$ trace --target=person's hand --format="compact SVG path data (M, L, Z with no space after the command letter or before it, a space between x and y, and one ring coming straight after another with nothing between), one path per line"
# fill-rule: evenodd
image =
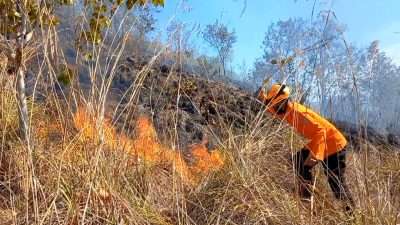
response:
M310 167L314 167L318 162L318 160L317 160L310 155L312 154L309 154L304 163L304 165Z
M261 95L265 92L264 91L262 87L260 87L253 95L254 97L260 100Z

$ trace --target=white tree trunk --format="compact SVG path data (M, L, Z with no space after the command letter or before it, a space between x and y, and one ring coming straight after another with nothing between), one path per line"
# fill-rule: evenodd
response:
M29 137L28 133L29 131L29 127L28 114L26 97L25 90L24 70L21 65L17 70L17 94L19 113L20 129L21 139L27 143L29 143Z
M23 9L24 5L22 1L20 0L16 2L17 6L17 11L22 17L22 23L20 29L19 36L16 37L17 50L16 51L15 66L17 78L17 95L19 112L20 128L20 132L21 138L25 143L28 149L30 149L29 140L29 127L28 114L25 90L25 76L24 78L25 71L23 55L24 48L27 43L32 36L32 32L28 33L28 20L26 10Z

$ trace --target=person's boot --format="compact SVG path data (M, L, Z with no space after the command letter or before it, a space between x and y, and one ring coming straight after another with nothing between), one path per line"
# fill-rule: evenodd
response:
M308 185L302 184L300 185L299 186L299 193L300 197L306 200L312 199L311 198L312 194L310 190L307 186Z
M347 202L344 204L344 208L345 212L349 217L353 218L355 216L354 212L355 208L355 206L354 202L350 201L351 202Z
M344 208L345 208L346 215L347 214L350 216L354 215L353 214L353 210L351 206L347 204L346 204Z

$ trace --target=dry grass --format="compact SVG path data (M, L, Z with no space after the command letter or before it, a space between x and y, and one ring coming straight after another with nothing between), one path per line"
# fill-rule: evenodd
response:
M127 138L108 144L104 137L109 131L102 129L111 82L115 75L115 70L127 40L125 36L115 49L105 53L111 57L106 63L93 62L87 66L93 84L84 91L74 84L69 89L69 93L56 94L56 89L48 89L44 100L30 102L32 155L28 154L17 134L18 121L13 80L3 71L0 75L0 143L1 149L0 182L0 224L394 224L400 212L400 152L383 147L365 145L359 153L351 151L348 157L348 170L347 175L351 189L357 201L355 217L350 219L343 211L341 203L333 198L321 169L317 165L314 195L311 202L304 202L295 193L295 176L291 161L291 153L301 146L301 141L286 128L277 133L277 126L267 125L260 127L260 123L254 122L246 135L240 135L228 130L228 136L219 147L226 159L222 168L205 174L193 185L188 185L182 177L182 172L175 163L160 164L156 161L132 160L132 154L124 150ZM99 116L93 117L101 138L82 138L85 134L74 127L73 116L79 104ZM133 102L148 71L162 50L140 71L130 91ZM49 77L38 76L37 83L50 83L50 87L54 87L56 82L56 70L49 64L47 69ZM104 49L93 50L94 58L100 59ZM57 42L55 35L51 41ZM43 54L45 59L50 56ZM203 164L200 168L208 167Z
M15 101L11 89L1 92L0 98L2 107L0 116L2 147L0 215L2 223L58 224L261 224L394 224L400 205L400 153L390 149L365 145L361 154L351 151L348 158L348 171L347 175L351 189L357 200L357 208L355 218L350 218L343 212L341 204L333 198L320 168L316 168L316 190L311 202L302 202L295 193L295 178L290 159L290 149L296 149L300 144L287 128L279 136L275 126L261 128L255 124L250 135L242 136L231 135L220 148L224 153L226 160L222 168L206 175L195 186L187 185L181 178L181 174L175 165L163 165L144 161L132 163L130 155L125 151L118 151L124 147L116 144L111 146L99 140L82 138L82 134L74 128L71 115L60 110L51 102L41 103L40 107L31 108L32 116L31 138L33 145L33 167L29 166L28 154L16 135L17 122ZM13 87L3 81L1 89ZM66 118L64 122L57 118Z

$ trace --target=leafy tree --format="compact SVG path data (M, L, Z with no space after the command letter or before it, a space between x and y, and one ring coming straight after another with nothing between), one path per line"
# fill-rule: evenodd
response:
M147 5L142 7L137 7L133 12L132 19L135 18L132 22L134 30L133 41L135 56L137 62L140 63L144 60L146 60L146 53L148 46L147 35L151 32L155 30L155 26L156 20L153 15L154 9Z
M299 94L308 94L308 100L318 101L318 108L320 112L332 118L370 125L382 129L392 124L398 124L400 101L398 97L400 93L400 68L394 64L379 47L379 41L374 41L366 48L359 48L346 43L342 36L343 28L331 15L322 13L314 23L298 18L280 21L269 26L263 43L264 53L262 57L256 60L252 74L253 82L260 84L265 76L270 76L279 82L287 82Z
M263 56L256 60L252 74L254 81L260 84L265 77L270 77L279 82L285 82L291 86L299 96L299 101L304 102L311 99L319 99L321 112L325 110L331 96L337 89L337 81L342 72L336 68L346 64L338 64L348 58L345 46L340 38L340 32L342 28L328 18L327 14L321 14L313 24L301 18L291 18L285 21L279 21L270 25L266 33L262 46L264 50Z
M205 55L202 55L197 58L197 62L202 68L203 69L201 73L200 71L200 74L204 73L204 72L209 76L212 71L218 64L218 58L216 57L209 57Z
M214 24L208 24L205 29L203 33L203 37L208 44L217 51L223 68L223 75L226 76L226 63L229 59L231 57L233 44L237 41L236 33L234 29L230 33L227 26L223 24L216 20Z
M76 4L77 2L73 0L39 0L35 1L19 0L0 0L0 46L6 54L9 61L14 67L14 73L17 78L17 94L19 110L21 140L24 140L29 148L29 140L28 136L29 128L28 114L25 90L25 83L26 63L28 56L25 52L26 47L31 43L34 38L40 38L40 30L47 27L51 28L56 26L60 21L54 13L54 7L59 6ZM89 21L87 29L82 31L77 38L77 47L86 53L86 58L91 56L86 50L90 45L97 45L101 43L103 29L111 24L110 19L115 13L119 7L126 7L129 11L137 5L145 5L149 0L84 0L84 6L92 11L92 15ZM150 2L157 6L164 6L164 0L151 0Z
M399 111L398 107L400 103L399 97L400 93L400 78L399 67L394 64L391 58L390 58L379 48L379 41L373 41L370 46L364 49L358 60L360 70L359 82L362 99L361 104L363 116L370 124L380 128L384 128L390 125L396 123L399 116Z
M167 32L168 42L170 45L171 49L174 53L174 61L179 64L179 68L184 68L190 65L190 60L196 60L196 57L194 57L194 45L191 39L191 34L195 31L196 27L195 25L191 26L187 24L180 21L172 22L167 28Z
M290 18L289 20L272 23L268 28L264 39L262 45L264 52L262 57L255 61L253 75L253 80L260 84L265 77L270 77L279 82L286 82L297 89L296 91L303 94L307 88L312 82L314 76L310 76L313 69L314 55L302 52L302 51L306 46L310 46L318 40L318 34L316 29L309 26L307 21L300 18Z

